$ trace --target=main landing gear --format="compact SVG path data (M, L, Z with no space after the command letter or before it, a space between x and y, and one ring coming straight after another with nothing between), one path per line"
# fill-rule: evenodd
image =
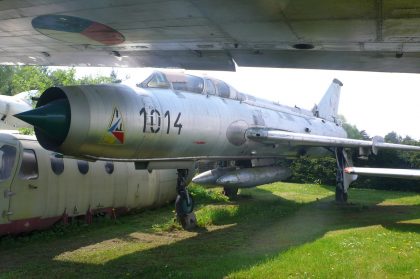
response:
M229 198L230 200L234 200L233 199L237 198L238 194L238 190L240 190L236 187L224 187L223 190L223 194Z
M186 188L186 182L188 174L188 169L177 169L178 176L177 181L177 191L178 195L177 195L175 203L175 207L176 215L177 219L185 230L190 230L195 228L197 223L195 214L193 212L194 206L194 202L187 189Z
M351 183L357 179L357 175L352 175L345 173L344 169L347 167L352 165L351 157L347 155L346 151L342 147L336 149L335 151L337 166L336 182L335 199L336 203L346 203L348 199L348 189Z

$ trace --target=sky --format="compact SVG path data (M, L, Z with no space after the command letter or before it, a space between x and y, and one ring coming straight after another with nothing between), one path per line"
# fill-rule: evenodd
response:
M285 105L311 109L320 100L334 78L338 79L344 84L341 91L339 114L343 115L350 124L356 125L359 130L366 130L370 136L384 136L393 130L403 137L407 135L415 139L420 140L420 88L420 74L409 74L345 71L260 68L237 67L237 72L203 71L184 71L192 74L196 73L209 75L225 81L238 90L242 92L278 102ZM124 79L128 77L137 82L144 80L154 69L114 68L118 77ZM77 76L92 75L109 75L111 68L90 68L76 67Z

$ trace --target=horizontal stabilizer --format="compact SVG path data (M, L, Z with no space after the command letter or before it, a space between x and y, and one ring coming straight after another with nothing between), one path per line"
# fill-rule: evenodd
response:
M365 176L371 176L388 177L393 178L414 179L420 179L420 170L410 169L400 169L378 168L371 168L353 167L349 167L345 169L345 172L349 174L355 174Z

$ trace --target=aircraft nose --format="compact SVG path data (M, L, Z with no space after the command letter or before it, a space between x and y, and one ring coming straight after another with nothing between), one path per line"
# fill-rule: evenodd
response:
M14 115L16 117L32 125L37 129L41 130L46 135L52 139L60 142L64 141L68 133L70 126L70 118L71 116L69 103L67 99L59 99L50 102L47 104L38 108L24 112Z

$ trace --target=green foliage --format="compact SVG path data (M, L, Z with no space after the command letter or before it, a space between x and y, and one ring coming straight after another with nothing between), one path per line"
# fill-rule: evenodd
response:
M115 83L112 77L102 76L94 76L96 77L90 76L85 76L78 80L76 84L80 85L95 84L102 84L111 83Z
M236 201L220 201L216 198L215 203L197 204L197 217L202 227L194 231L184 231L174 221L173 205L154 210L147 210L138 214L119 217L119 225L108 219L88 226L76 223L66 227L60 226L45 232L14 238L10 237L0 238L0 278L43 278L47 277L68 278L290 278L418 278L420 255L420 213L418 209L420 196L412 193L350 189L351 205L339 206L332 202L335 188L316 185L304 185L285 183L274 183L256 188L243 190ZM204 196L203 200L220 195L221 189L214 189ZM204 195L205 190L194 187L197 198Z
M367 134L365 130L361 130L360 132L356 126L349 123L347 121L343 115L338 115L339 120L342 122L342 126L345 131L346 131L347 135L348 138L353 139L367 140L369 139L369 135Z
M355 125L352 125L347 123L343 123L343 127L347 133L348 138L355 139L363 139L363 137L362 135Z
M335 185L336 169L337 171L335 158L331 157L317 158L308 158L304 157L293 161L291 165L292 173L293 174L289 181L300 183L311 183L329 185Z
M74 68L71 68L67 70L63 70L59 69L49 73L49 76L54 86L63 86L74 85L78 83L78 82L75 77L76 71Z
M117 73L113 68L110 74L110 77L109 77L112 83L121 83L122 80L117 78Z
M18 129L19 133L19 134L28 135L34 135L34 129L32 128L20 128Z
M2 82L0 86L0 94L11 95L30 90L37 90L41 92L52 86L63 86L89 84L114 83L122 82L118 79L115 70L108 76L87 76L80 78L76 78L76 71L74 68L51 70L47 67L41 66L0 66L0 79Z
M12 95L12 91L13 86L12 85L12 81L13 77L16 72L16 67L6 66L0 66L0 82L1 80L0 87L0 94L8 95Z
M307 158L302 158L294 161L291 166L293 174L290 180L299 183L312 183L330 185L335 185L336 169L335 158L324 158L315 159ZM407 169L411 168L420 169L420 154L415 152L406 152L394 150L381 150L377 155L372 155L366 160L359 159L356 150L353 154L353 161L355 166L364 167L391 168L400 168ZM412 180L378 177L359 177L352 185L352 187L382 189L408 191L420 191L418 180ZM344 117L340 116L341 120L349 138L364 140L369 140L369 136L364 130L359 131L357 127L346 122ZM395 132L390 132L384 138L386 142L393 143L399 143L420 146L420 142L408 137L403 138Z
M407 152L395 150L380 150L378 154L369 156L368 160L361 160L356 157L353 158L355 166L366 167L389 168L402 168L400 169L420 168L420 154L415 152ZM407 191L420 191L418 180L413 180L379 177L360 177L351 185L354 187L394 190ZM420 143L408 137L403 138L395 132L390 132L385 137L386 142L399 144L400 143L412 145L420 145Z
M50 87L54 85L53 80L49 76L48 69L49 68L45 67L23 66L17 68L16 72L13 76L12 81L12 93L13 95L24 91L35 90L43 91Z
M188 186L189 193L190 193L196 203L201 203L199 204L208 203L224 202L228 201L228 198L220 192L214 191L208 191L204 188L196 184L192 183Z
M384 138L386 142L391 143L398 144L402 142L402 137L397 134L397 133L393 131L389 133L384 137L386 138Z

